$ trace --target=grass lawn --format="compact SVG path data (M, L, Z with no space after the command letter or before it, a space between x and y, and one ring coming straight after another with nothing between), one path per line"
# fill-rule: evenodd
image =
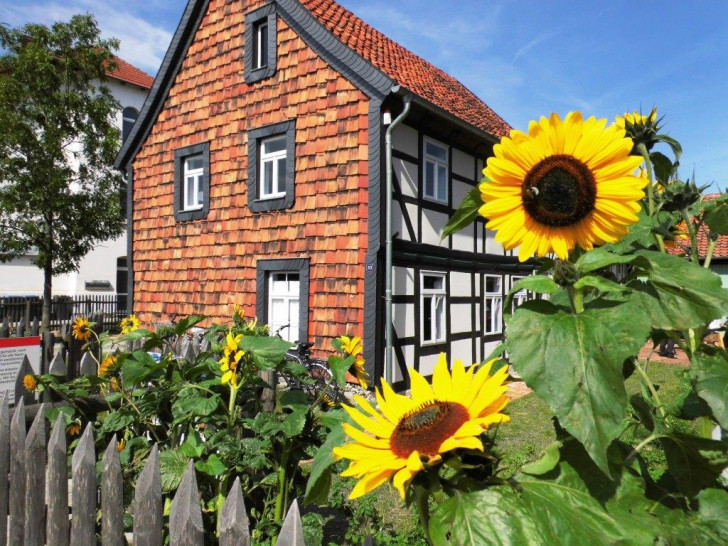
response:
M502 457L501 469L503 477L511 477L523 463L537 459L544 448L556 439L547 404L533 393L511 402L507 407L507 411L512 421L500 427L496 432L496 444ZM669 363L651 362L646 371L657 388L662 402L669 405L681 392L680 373L685 370L685 366ZM661 472L662 464L659 446L650 445L643 451L643 455L649 462L653 462L657 473ZM626 382L627 390L629 395L640 392L640 381L637 374L633 374ZM657 460L650 459L658 456Z

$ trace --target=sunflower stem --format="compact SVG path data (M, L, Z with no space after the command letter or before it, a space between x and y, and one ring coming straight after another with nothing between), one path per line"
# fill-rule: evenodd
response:
M648 176L647 194L648 200L648 212L650 217L653 218L655 214L654 179L654 172L651 160L647 149L644 143L638 143L636 147L637 152L642 156L645 162L646 169ZM665 253L666 251L662 235L655 233L654 235L659 248L661 252Z
M717 240L710 238L709 241L705 259L703 266L704 268L709 269L712 258L716 244L717 244Z
M687 227L690 240L690 256L691 260L694 264L699 265L699 253L696 227L691 218L687 208L683 208L681 211L682 218Z
M415 502L419 516L428 544L433 545L429 530L429 523L430 517L428 500L430 491L426 488L421 486L413 487L415 496Z
M662 404L656 389L655 389L654 385L640 363L635 360L635 368L639 374L643 382L650 392L654 403L658 411L663 418L667 417L665 409Z
M576 314L582 313L584 311L583 292L581 289L575 289L573 285L566 286L566 291L568 295L571 308L573 313Z

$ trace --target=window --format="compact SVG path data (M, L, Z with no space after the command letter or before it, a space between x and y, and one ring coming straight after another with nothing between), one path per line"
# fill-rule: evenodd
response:
M532 295L526 289L521 289L513 295L512 305L513 311L526 301L532 299ZM512 276L511 279L511 289L515 286L517 282L524 278L523 276Z
M257 271L256 294L256 314L263 321L270 325L271 333L275 333L280 327L289 324L291 325L280 332L282 337L290 341L305 341L308 337L309 266L309 260L305 258L289 259L258 260L256 267Z
M259 185L260 199L268 199L280 197L285 195L286 155L286 136L278 136L271 138L262 140L260 144L260 162L259 175L261 179Z
M502 307L503 303L502 278L500 275L485 275L484 278L484 334L487 335L502 333Z
M128 271L127 256L117 257L116 287L117 299L117 312L121 312L123 314L128 314L132 311L127 308L128 298L127 299L128 282L129 278Z
M254 25L253 48L253 70L263 68L268 64L268 26L267 19Z
M210 162L209 141L175 150L175 218L179 221L185 221L205 218L209 211L210 171Z
M253 83L272 76L276 70L277 45L276 38L276 3L270 3L247 14L245 18L244 45L244 79L246 83Z
M298 273L274 272L269 274L268 301L268 323L272 333L277 331L283 326L288 325L290 326L279 332L282 338L292 342L297 341L299 328L299 306L300 282Z
M424 344L441 342L445 341L446 332L445 321L446 288L445 283L445 274L439 273L428 273L422 272L420 278L421 285L420 290L421 328L421 342Z
M448 150L446 146L433 140L425 138L424 142L423 189L424 198L444 203L448 203Z
M122 142L126 141L138 117L138 112L135 108L131 107L127 107L123 109L122 116Z
M264 212L292 207L294 202L295 172L295 122L291 120L248 131L248 206L252 212Z

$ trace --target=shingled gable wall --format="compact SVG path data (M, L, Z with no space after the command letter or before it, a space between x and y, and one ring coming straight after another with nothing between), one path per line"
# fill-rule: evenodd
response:
M329 339L346 332L360 335L364 317L364 263L367 250L368 98L314 53L279 16L277 23L277 70L273 76L248 86L244 81L243 42L245 13L264 5L263 1L235 2L212 0L160 113L133 164L133 240L135 311L144 323L168 320L171 316L204 313L219 321L230 317L233 302L242 304L248 316L256 315L256 263L259 259L310 258L309 311L309 336L320 349L329 348ZM291 209L253 214L248 207L247 130L295 119L295 202ZM174 150L206 141L210 143L210 203L207 219L179 223L174 217Z

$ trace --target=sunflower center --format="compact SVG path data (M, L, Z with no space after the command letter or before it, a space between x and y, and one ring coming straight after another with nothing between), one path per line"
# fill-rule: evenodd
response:
M573 225L588 215L594 208L596 197L596 185L594 175L586 165L571 155L552 155L540 161L527 173L522 188L522 198L525 209L532 218L542 224L554 226L564 226Z
M452 436L469 418L468 410L458 402L432 401L421 405L407 413L400 419L390 439L390 450L399 457L407 459L414 450L423 455L432 456L437 455L443 442Z

